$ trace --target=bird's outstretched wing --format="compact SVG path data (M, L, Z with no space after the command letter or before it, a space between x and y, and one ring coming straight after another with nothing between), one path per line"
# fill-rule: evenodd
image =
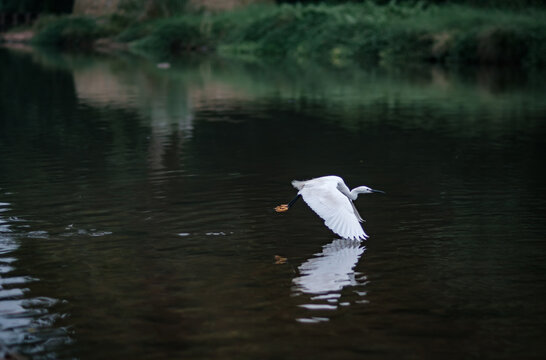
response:
M359 219L355 214L353 205L349 199L339 191L334 183L330 183L311 186L305 185L299 192L308 206L324 220L326 226L335 233L346 239L357 239L362 240L368 237L360 225Z

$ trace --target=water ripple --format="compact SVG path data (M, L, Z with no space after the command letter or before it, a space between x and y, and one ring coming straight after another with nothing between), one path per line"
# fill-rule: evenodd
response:
M40 354L53 354L52 340L65 344L70 342L63 329L55 328L55 322L61 315L48 310L60 302L59 300L47 297L33 297L29 286L40 279L17 273L17 250L19 249L18 236L26 237L43 238L47 236L47 232L31 231L25 234L20 234L13 230L13 225L22 221L15 217L6 218L0 217L0 262L0 350L7 356L13 356L20 358L16 354L20 352L26 354L33 355L33 358L40 358ZM9 209L9 203L0 203L0 209Z

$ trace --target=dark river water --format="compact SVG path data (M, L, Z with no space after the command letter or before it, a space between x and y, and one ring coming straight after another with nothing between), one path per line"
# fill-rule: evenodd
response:
M546 355L546 178L544 168L546 137L546 76L540 73L486 68L458 71L439 68L329 67L308 63L265 64L208 58L181 60L164 69L149 60L126 56L57 54L23 49L0 49L0 349L35 359L544 359ZM295 197L290 181L334 174L343 177L350 188L365 185L387 192L362 196L356 202L370 238L362 243L337 238L301 200L288 213L278 214L272 208Z

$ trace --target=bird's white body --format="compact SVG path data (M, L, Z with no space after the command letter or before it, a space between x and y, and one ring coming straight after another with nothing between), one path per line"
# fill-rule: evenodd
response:
M343 179L337 176L325 176L304 181L292 181L292 185L296 188L308 206L324 220L325 225L335 233L346 239L363 240L368 237L360 224L363 220L359 214L352 201L356 199L358 194L374 192L377 191L364 186L358 187L350 191L344 182Z

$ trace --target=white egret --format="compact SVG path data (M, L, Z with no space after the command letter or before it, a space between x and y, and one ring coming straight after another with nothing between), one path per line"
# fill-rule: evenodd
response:
M299 190L297 196L287 204L278 205L275 209L278 212L282 212L287 211L301 196L310 208L324 220L325 225L335 233L346 239L362 240L368 237L360 224L363 220L353 203L357 198L359 194L374 193L372 192L385 193L382 191L372 189L366 186L360 186L351 190L347 187L342 178L335 176L325 176L304 181L292 181L292 185Z

